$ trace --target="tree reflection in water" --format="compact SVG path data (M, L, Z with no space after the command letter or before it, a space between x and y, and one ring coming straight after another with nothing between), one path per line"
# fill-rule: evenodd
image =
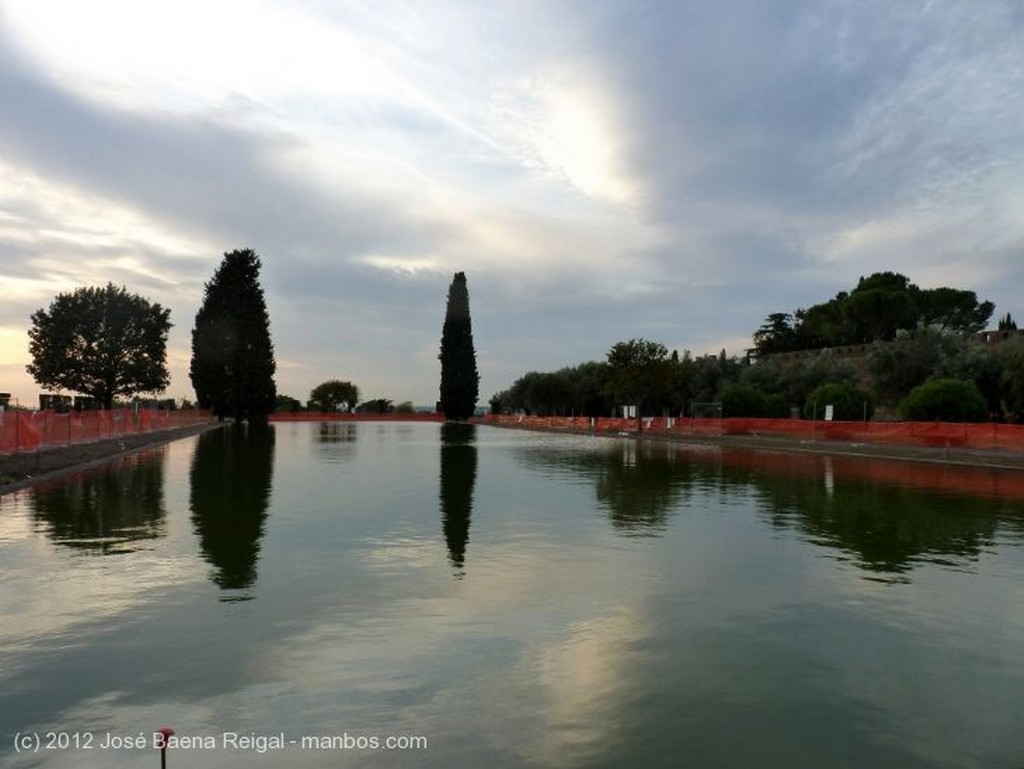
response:
M526 448L519 454L526 465L573 474L593 481L596 499L616 531L626 535L659 535L670 524L671 516L689 505L702 506L736 499L753 499L756 509L774 528L798 531L808 542L833 549L868 573L868 579L899 580L919 563L928 562L959 568L969 567L994 541L1001 520L1014 527L1024 516L1024 504L1001 497L991 499L956 493L949 483L950 468L919 468L915 463L865 458L698 447L662 442L629 441L615 441L609 448L582 443ZM1009 486L1006 480L988 477L993 471L983 468L957 469L957 486L1000 489ZM1008 506L1014 511L1007 519Z
M477 468L476 427L470 424L455 422L445 422L441 427L440 470L440 507L443 531L451 563L457 576L463 576L465 572L465 560L473 502L473 497Z
M202 556L215 568L211 580L226 591L250 587L256 581L256 567L272 486L274 447L274 427L242 424L229 426L204 433L198 440L190 471L190 505L195 532L199 538Z
M164 469L166 457L163 447L156 447L124 458L116 462L63 479L36 487L32 492L31 503L35 519L51 539L59 544L102 555L120 554L136 550L134 543L163 536L165 532Z

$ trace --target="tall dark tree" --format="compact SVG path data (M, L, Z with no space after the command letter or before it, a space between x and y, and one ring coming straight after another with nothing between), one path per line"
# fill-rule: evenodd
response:
M227 417L255 422L265 421L268 414L274 411L276 402L274 375L276 367L269 329L269 320L263 292L259 282L260 259L254 251L247 249L226 253L211 281L206 284L203 304L196 316L192 339L192 357L190 375L200 408L209 408L221 419Z
M164 390L170 381L165 362L170 310L109 283L104 288L89 287L58 295L47 310L40 309L31 316L32 326L29 330L31 362L26 369L40 385L85 394L95 399L105 408L111 408L115 396Z
M440 407L447 419L464 420L470 417L474 412L479 393L479 378L473 341L468 292L465 273L459 271L454 277L449 290L439 358L441 362Z

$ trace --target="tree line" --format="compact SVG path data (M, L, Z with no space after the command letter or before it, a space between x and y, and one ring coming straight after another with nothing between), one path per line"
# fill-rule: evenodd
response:
M58 295L48 308L38 310L31 317L28 371L42 387L81 393L93 399L101 408L111 408L116 398L163 391L170 382L166 361L166 344L171 324L169 310L110 282L105 287L85 287ZM199 408L210 409L217 418L264 422L276 404L275 362L264 295L259 282L260 259L252 249L228 251L204 289L204 298L193 325L190 376Z
M109 282L105 287L84 287L57 296L49 306L31 315L28 373L43 387L82 393L109 410L118 398L164 391L170 380L166 359L171 310ZM189 374L199 408L208 409L220 419L263 423L273 411L299 411L304 407L297 399L277 393L274 377L276 369L268 312L260 280L261 260L252 249L228 251L205 287L202 304L195 318ZM476 367L465 273L456 273L449 292L441 343L441 399L438 406L449 419L463 420L473 413L478 395L479 376ZM413 412L411 401L396 405L388 398L373 398L360 404L358 387L350 382L332 378L313 388L304 408L316 411L342 411L372 413Z
M413 413L414 407L411 401L406 401L396 404L390 399L381 397L360 401L360 392L358 386L348 380L330 379L313 388L305 404L295 398L285 395L278 395L276 412L298 413L303 411L329 413L364 413L368 414Z
M635 406L641 416L694 415L694 404L719 403L723 416L822 418L826 404L832 406L833 419L847 420L871 419L877 407L909 420L984 421L1024 421L1024 341L1015 334L1000 345L984 345L971 336L985 327L995 305L979 300L973 292L949 288L921 290L900 274L885 272L861 278L855 290L793 314L774 314L753 334L754 348L743 356L679 354L654 341L638 339L614 343L603 361L589 361L550 372L529 372L490 399L492 413L522 412L540 415L611 416L622 406ZM848 344L864 345L860 359L830 349ZM1000 329L1017 329L1009 313L999 320ZM811 350L800 357L772 354Z
M754 354L759 355L861 344L894 340L899 333L924 328L931 328L963 334L979 332L985 328L994 310L993 302L978 300L975 292L947 287L920 290L907 276L892 272L879 272L859 279L857 286L848 292L842 291L830 300L788 313L778 312L770 314L752 336Z

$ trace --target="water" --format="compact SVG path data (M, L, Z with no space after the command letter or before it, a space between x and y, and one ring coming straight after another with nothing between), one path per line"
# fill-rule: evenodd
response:
M0 497L0 765L14 767L157 767L152 730L170 724L184 739L167 755L169 767L549 767L1008 767L1024 766L1024 497L1020 475L851 459L744 452L477 428L452 432L432 423L281 424L262 434L221 431L187 439L71 479ZM390 738L426 738L426 749L372 750L365 742Z

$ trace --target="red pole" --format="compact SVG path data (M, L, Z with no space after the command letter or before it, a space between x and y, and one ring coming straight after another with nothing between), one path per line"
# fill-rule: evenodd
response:
M161 769L166 769L166 754L169 737L175 734L174 728L169 727L162 727L156 732L162 736L159 741L159 745L161 752Z

